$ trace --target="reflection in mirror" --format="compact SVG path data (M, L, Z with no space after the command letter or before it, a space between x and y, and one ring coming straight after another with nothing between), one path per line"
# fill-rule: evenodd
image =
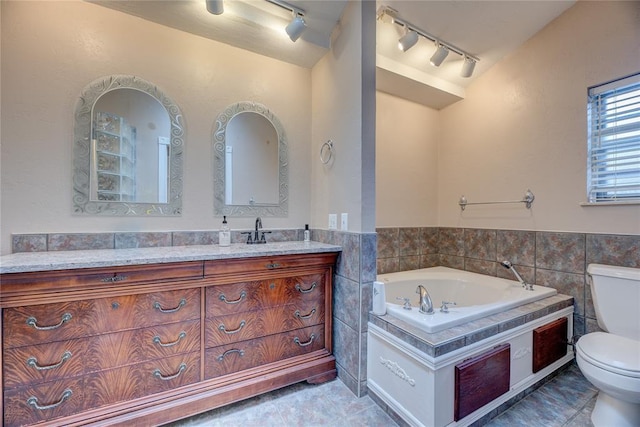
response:
M176 104L152 84L134 76L115 75L96 80L84 89L76 106L74 150L74 212L83 214L104 215L180 215L182 204L182 161L183 139L182 115Z
M285 133L280 121L265 106L250 102L241 102L230 106L221 113L216 120L216 129L214 133L214 210L217 215L240 216L286 216L288 211L288 158Z

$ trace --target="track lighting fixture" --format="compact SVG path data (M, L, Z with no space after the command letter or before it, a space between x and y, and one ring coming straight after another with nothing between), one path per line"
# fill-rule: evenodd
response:
M415 45L418 41L418 35L415 31L408 29L410 28L405 28L405 33L399 40L398 45L399 49L405 52Z
M307 28L306 23L302 16L294 13L294 16L292 20L285 28L285 30L291 40L295 42Z
M305 11L280 0L265 0L268 2L275 5L292 12L293 18L289 24L284 28L289 37L293 42L297 41L298 39L306 29L307 27L306 23L304 19Z
M439 67L449 54L449 49L445 46L439 42L436 42L436 50L430 59L430 64L436 67Z
M476 62L477 61L472 58L465 56L464 61L461 72L461 77L467 78L471 76L473 73L475 66Z
M377 12L377 19L385 23L390 23L404 27L405 33L399 40L399 48L405 52L417 43L419 35L429 40L436 44L436 50L430 59L432 65L437 67L441 65L447 57L450 51L462 57L463 63L460 75L463 77L470 77L473 73L475 66L479 59L449 43L448 43L429 33L415 26L409 22L399 17L398 11L388 6L381 6ZM266 0L270 2L275 0Z
M224 1L222 0L206 0L206 7L208 11L212 14L217 15L221 15L224 11Z

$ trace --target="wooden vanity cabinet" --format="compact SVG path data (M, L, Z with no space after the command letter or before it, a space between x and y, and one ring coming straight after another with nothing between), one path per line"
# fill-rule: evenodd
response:
M336 253L325 253L238 259L2 275L1 307L3 414L4 426L35 425L157 425L182 418L300 381L320 382L335 378L335 359L331 353L331 290Z

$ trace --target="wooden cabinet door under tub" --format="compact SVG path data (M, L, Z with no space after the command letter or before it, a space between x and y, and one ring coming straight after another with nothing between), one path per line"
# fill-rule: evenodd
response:
M300 381L320 382L335 378L335 359L331 353L331 289L336 253L205 261L8 274L2 275L0 331L2 340L2 402L3 425L156 425L172 421Z

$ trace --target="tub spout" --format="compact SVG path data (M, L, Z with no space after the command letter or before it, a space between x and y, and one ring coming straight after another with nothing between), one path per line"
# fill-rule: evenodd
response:
M418 285L417 290L416 288L416 293L420 295L419 304L419 312L425 314L434 314L433 304L430 296L428 292L424 286Z
M522 286L523 287L528 290L533 291L533 285L528 283L524 281L520 275L518 273L512 263L506 260L501 262L501 265L506 268L512 271L515 276Z

